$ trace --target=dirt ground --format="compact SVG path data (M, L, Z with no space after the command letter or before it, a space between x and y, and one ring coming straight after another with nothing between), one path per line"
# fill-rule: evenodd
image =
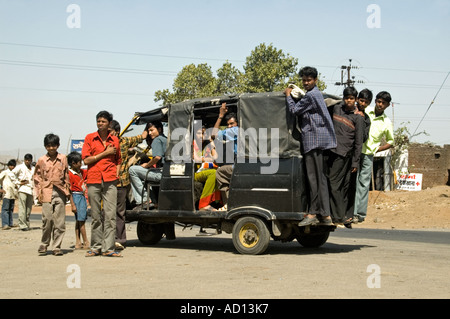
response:
M450 229L450 187L443 185L430 188L420 191L405 191L397 190L388 192L380 191L370 191L369 196L368 216L364 223L353 226L359 228L384 229L398 229L407 230L420 229L435 230ZM32 214L41 214L41 206L33 206ZM66 215L73 216L70 210L70 205L66 205ZM14 215L14 221L17 222L17 206Z
M76 299L80 298L111 299L119 298L132 299L221 299L236 298L241 299L341 298L357 299L362 298L449 298L448 268L449 256L443 253L448 245L416 241L404 241L399 244L395 240L351 237L353 230L341 229L320 249L303 249L297 242L283 243L272 241L267 254L259 256L242 255L235 253L229 233L206 237L197 237L198 229L183 229L177 226L177 241L163 240L155 246L144 246L137 240L136 223L127 224L127 247L123 252L124 258L84 257L85 251L72 249L75 243L73 215L67 205L68 222L62 248L64 255L59 257L38 255L37 250L41 235L39 215L42 207L37 206L32 209L35 218L31 220L32 231L22 232L16 229L0 230L0 238L2 279L0 283L0 299ZM450 228L450 187L442 186L417 192L396 191L371 193L368 217L364 223L355 225L353 228L430 230L447 234ZM367 270L371 264L379 267L382 283L379 289L371 289L367 281L374 276L373 270ZM90 222L86 228L90 238ZM339 232L349 233L345 236L338 236ZM18 222L16 212L13 221Z
M369 199L368 216L365 222L354 227L382 229L422 229L435 230L450 229L450 187L445 185L426 189L421 191L403 191L397 190L389 192L375 191L370 192Z

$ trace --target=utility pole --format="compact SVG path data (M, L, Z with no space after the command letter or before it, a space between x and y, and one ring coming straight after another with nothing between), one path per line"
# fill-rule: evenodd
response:
M400 105L400 103L392 101L391 103L392 107L392 124L395 129L395 120L394 113L395 105Z
M346 87L353 87L355 83L365 83L362 81L355 81L355 76L351 76L351 70L354 69L358 69L358 67L357 66L353 66L351 65L352 59L349 59L349 65L347 66L341 66L341 80L340 82L336 82L335 85L339 85L337 86L343 85ZM347 79L344 83L344 74L346 72Z

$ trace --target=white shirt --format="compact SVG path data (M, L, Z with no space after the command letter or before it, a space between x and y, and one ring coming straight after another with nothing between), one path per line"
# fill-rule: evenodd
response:
M11 169L6 169L0 173L0 183L2 183L2 187L5 192L5 198L10 199L15 199L17 196L17 191L16 187L13 182L14 178L14 174Z
M34 169L33 165L30 170L24 163L20 164L21 165L16 166L13 172L15 176L14 181L13 181L15 185L19 187L17 192L25 193L31 195L33 195L34 182L33 181ZM23 185L19 185L21 181L28 181L28 183Z

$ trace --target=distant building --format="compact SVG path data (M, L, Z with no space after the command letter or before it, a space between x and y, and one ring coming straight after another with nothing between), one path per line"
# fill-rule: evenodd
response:
M450 145L439 146L435 146L427 144L413 144L409 146L408 164L409 172L423 174L423 188L425 189L429 187L444 185L450 185Z

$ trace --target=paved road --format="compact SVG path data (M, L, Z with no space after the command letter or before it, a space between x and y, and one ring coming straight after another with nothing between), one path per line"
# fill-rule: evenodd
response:
M84 257L84 252L70 248L74 243L74 231L72 219L68 217L66 236L63 244L64 256L58 257L50 255L39 257L37 253L41 232L39 220L33 220L34 230L25 233L17 230L0 231L0 243L3 253L0 262L2 277L0 284L0 298L133 298L156 298L181 300L195 298L218 300L233 298L250 300L257 299L340 298L450 298L450 280L448 273L450 262L450 232L353 229L337 229L330 237L327 243L319 249L305 249L296 242L284 243L272 241L265 256L249 256L236 253L229 234L197 238L198 228L184 229L176 227L177 241L162 240L157 246L144 246L137 240L135 223L128 224L128 246L123 252L123 258Z

